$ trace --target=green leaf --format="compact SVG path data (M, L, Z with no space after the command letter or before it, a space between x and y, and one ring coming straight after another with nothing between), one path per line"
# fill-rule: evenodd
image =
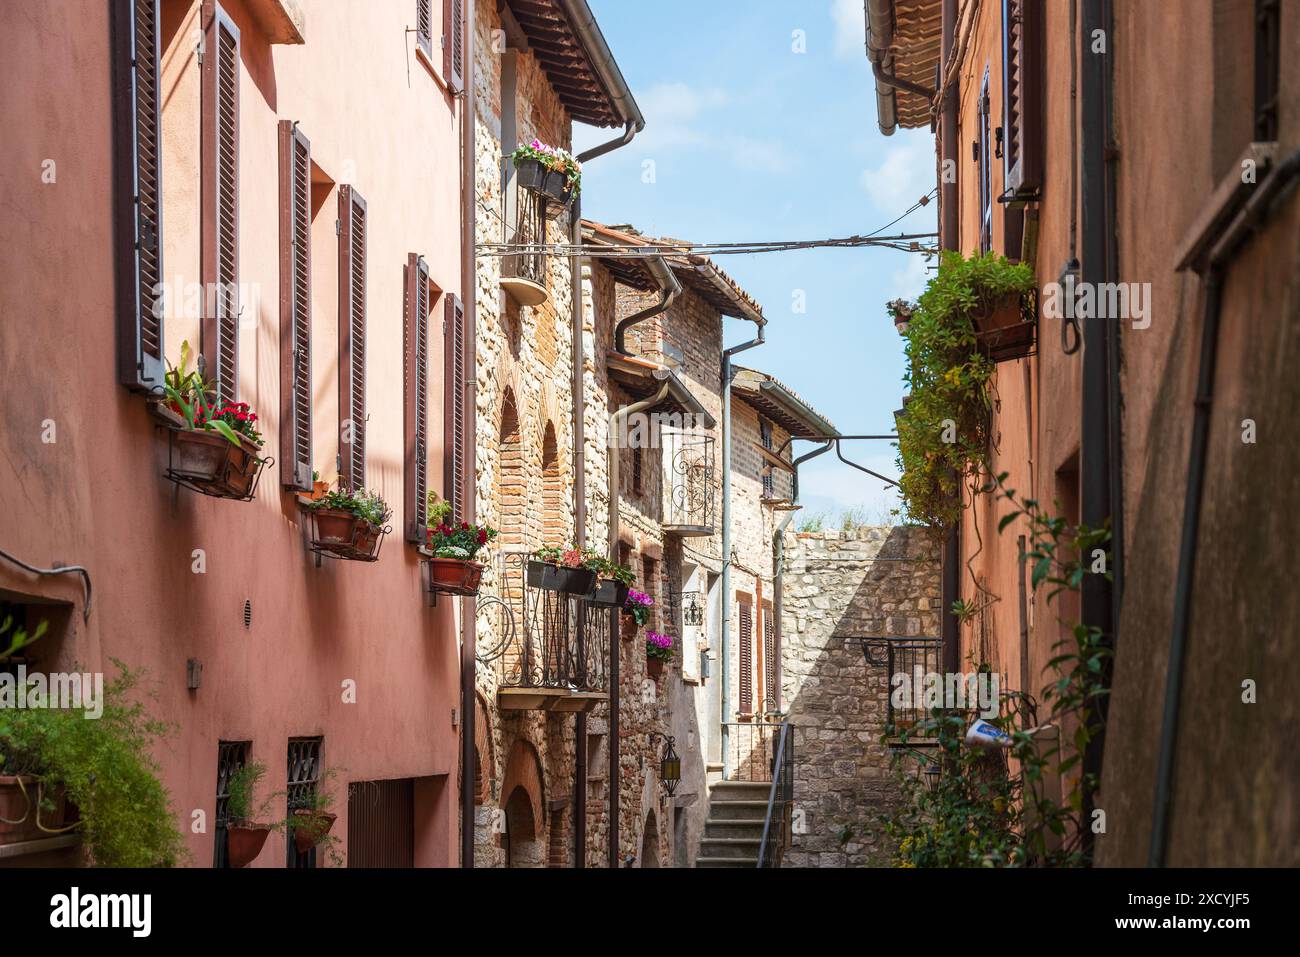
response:
M223 436L234 445L240 446L241 442L237 433L225 422L218 420L214 420L209 423L211 429L217 432Z

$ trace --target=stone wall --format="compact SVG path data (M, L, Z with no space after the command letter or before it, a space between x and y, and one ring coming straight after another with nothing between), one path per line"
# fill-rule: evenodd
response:
M917 526L861 528L850 532L786 533L782 626L782 691L795 732L795 793L796 835L786 858L787 866L838 867L887 863L890 851L883 841L878 818L897 798L889 750L882 738L885 732L890 677L885 666L867 666L860 642L845 640L851 636L938 636L940 624L940 548L928 530Z

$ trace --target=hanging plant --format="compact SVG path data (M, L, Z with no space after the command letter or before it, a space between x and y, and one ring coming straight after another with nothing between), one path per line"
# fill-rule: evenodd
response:
M965 258L958 252L944 253L938 273L930 282L911 313L905 329L907 368L905 378L911 396L897 420L900 489L909 517L915 521L941 527L953 526L960 518L962 481L979 474L988 463L991 383L995 362L982 352L977 339L977 323L1012 297L1022 300L1032 295L1036 283L1030 266L1012 263L992 253Z

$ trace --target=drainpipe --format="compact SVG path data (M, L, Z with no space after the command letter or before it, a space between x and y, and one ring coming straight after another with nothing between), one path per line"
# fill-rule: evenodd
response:
M581 163L617 149L629 143L633 137L645 127L645 121L586 0L559 0L568 21L597 74L600 84L609 95L615 111L625 123L625 130L621 136L584 152L575 158Z
M1204 315L1183 518L1166 683L1148 866L1161 867L1167 864L1171 794L1179 724L1182 680L1191 628L1192 602L1203 496L1207 450L1213 401L1223 286L1229 264L1247 240L1264 226L1276 209L1275 200L1300 177L1300 149L1286 158L1259 184L1212 249L1203 268Z
M665 312L676 300L682 292L682 287L662 256L655 256L647 258L647 265L654 278L660 284L661 296L658 302L619 321L616 325L614 333L614 344L617 352L625 356L631 355L627 350L625 341L627 329L634 325Z
M459 98L461 127L461 258L462 262L461 295L467 328L476 329L476 294L477 282L475 244L475 133L473 92L474 78L475 0L468 0L465 7L464 26L465 75L464 92ZM474 864L475 818L474 814L475 744L476 599L469 597L461 600L461 643L461 867L473 869ZM466 470L471 480L465 483L465 515L476 515L475 459L477 416L467 415ZM476 369L476 335L469 335L466 362L469 370ZM472 411L476 403L469 401Z
M723 780L727 779L728 732L729 692L730 603L730 574L732 545L731 522L731 385L733 377L732 356L765 343L765 322L758 321L756 338L722 350L721 384L722 388L722 480L723 486L721 600L721 678L720 701L721 745L723 764Z
M934 99L935 91L927 87L904 80L886 72L883 65L893 43L892 0L865 0L864 7L866 22L866 52L875 77L879 127L883 135L892 136L897 126L897 104L894 90L899 89L919 95L930 101ZM947 0L944 1L945 32L947 28ZM946 53L942 60L946 65Z

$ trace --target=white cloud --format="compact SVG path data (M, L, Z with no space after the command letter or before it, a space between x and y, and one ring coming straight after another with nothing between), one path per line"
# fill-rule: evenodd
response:
M644 92L635 94L643 115L657 124L671 125L695 119L700 113L725 106L728 101L725 91L717 88L695 89L683 82L657 84Z
M794 164L785 147L778 141L769 141L757 140L747 137L727 137L724 143L729 151L736 166L748 170L772 173L788 173Z
M833 0L830 12L835 24L834 45L834 53L838 58L865 58L865 9L863 0Z
M893 218L935 188L935 168L934 142L929 136L919 135L902 139L890 146L880 164L874 169L864 170L861 175L861 184L879 211Z
M920 253L902 253L906 258L903 265L893 273L890 279L890 299L900 298L914 300L919 297L931 275L927 267L931 263Z

